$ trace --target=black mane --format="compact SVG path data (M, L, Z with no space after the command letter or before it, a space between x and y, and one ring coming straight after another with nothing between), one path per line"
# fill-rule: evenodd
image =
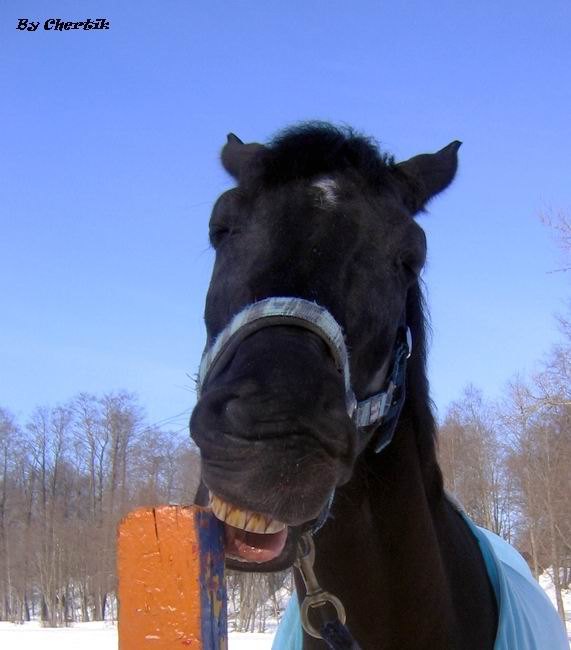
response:
M255 174L258 181L267 186L303 178L308 178L353 169L373 187L379 187L388 182L389 173L394 164L393 157L380 151L376 141L357 132L349 127L340 127L321 122L306 122L279 132L265 149L259 159Z

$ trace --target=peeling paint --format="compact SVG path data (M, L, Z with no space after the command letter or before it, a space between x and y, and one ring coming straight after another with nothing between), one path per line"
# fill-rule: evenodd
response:
M197 507L166 506L157 508L139 509L129 514L120 525L118 537L119 608L119 650L171 650L178 646L198 650L227 650L227 612L224 571L223 527L209 510Z

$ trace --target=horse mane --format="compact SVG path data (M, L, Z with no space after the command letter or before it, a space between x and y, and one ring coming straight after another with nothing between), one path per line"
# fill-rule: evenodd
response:
M361 134L347 126L334 126L324 122L310 121L281 130L260 153L254 172L257 181L266 186L273 186L297 179L310 178L320 175L325 175L352 169L373 187L380 187L390 182L390 173L394 166L394 160L391 155L381 152L375 140Z
M434 405L429 395L429 384L426 371L428 340L431 332L425 299L420 280L409 288L407 299L407 323L411 330L413 343L413 353L407 367L407 389L406 399L401 419L409 422L416 435L416 442L418 449L426 484L440 494L443 489L443 478L436 457L437 427L433 412Z

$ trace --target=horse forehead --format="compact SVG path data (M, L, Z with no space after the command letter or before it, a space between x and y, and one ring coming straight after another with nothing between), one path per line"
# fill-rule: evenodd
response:
M333 207L337 204L337 196L338 186L335 180L330 177L325 176L318 179L311 184L312 187L318 189L320 192L320 199L326 206Z

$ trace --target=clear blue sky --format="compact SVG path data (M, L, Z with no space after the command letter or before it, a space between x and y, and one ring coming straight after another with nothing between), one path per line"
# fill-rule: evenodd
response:
M192 382L204 341L202 309L213 258L207 242L207 221L213 200L231 183L217 161L228 130L247 140L265 140L281 127L303 119L316 118L348 123L375 137L399 159L439 148L457 138L464 142L458 179L421 220L429 238L429 264L425 274L434 333L430 369L433 395L441 412L471 380L493 398L516 371L529 371L559 336L553 313L563 311L570 291L566 274L549 274L559 263L557 250L537 215L546 208L571 210L571 5L570 1L430 2L278 0L61 1L3 0L0 6L0 404L24 419L35 405L63 402L79 391L101 392L121 388L138 392L152 422L189 410L195 401ZM17 32L17 18L34 20L108 18L112 29L102 32ZM186 414L172 421L183 428Z

